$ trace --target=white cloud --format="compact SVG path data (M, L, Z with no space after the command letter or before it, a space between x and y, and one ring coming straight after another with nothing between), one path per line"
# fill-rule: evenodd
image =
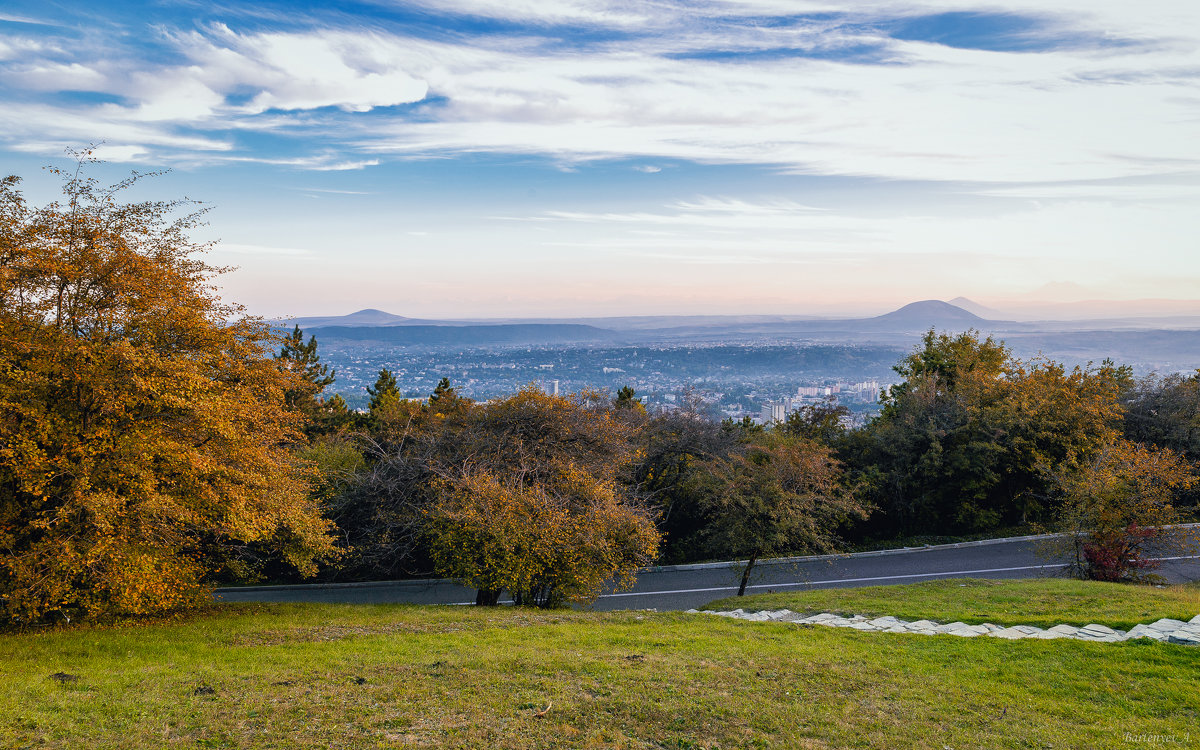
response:
M1059 52L1021 55L950 48L916 42L893 42L890 46L910 64L867 67L799 58L737 63L672 59L623 50L582 56L567 53L530 56L495 49L453 58L426 74L434 91L450 99L435 122L385 124L377 131L392 133L363 140L363 147L405 153L496 151L545 154L579 160L612 157L663 157L706 162L776 165L800 173L878 176L905 179L1012 181L1082 179L1151 173L1162 169L1155 161L1171 157L1200 165L1200 141L1192 137L1194 113L1182 98L1194 91L1194 79L1164 76L1162 70L1179 67L1185 58L1200 66L1200 55L1127 50L1097 59L1090 53ZM1113 68L1156 76L1155 85L1137 87L1086 78Z
M828 209L781 199L764 202L754 202L738 199L708 197L704 196L690 201L681 201L674 205L678 208L687 211L748 215L768 215L789 214L797 212L824 211Z
M130 146L148 150L155 147L192 152L215 152L231 150L232 144L225 139L196 135L181 135L171 131L124 117L122 112L113 112L102 107L90 110L68 109L47 104L11 104L0 108L0 132L7 136L11 148L22 151L60 155L65 147L77 147L82 143L105 141L111 148Z
M105 144L100 144L92 148L91 156L102 161L121 162L140 161L148 152L142 147L129 145L123 146L113 146Z
M224 97L201 81L193 77L172 72L168 74L141 73L134 76L134 88L127 95L140 101L132 111L122 105L106 104L102 109L111 117L117 118L125 116L132 120L145 121L196 122L209 118L224 103Z
M0 21L4 22L15 23L39 25L54 26L61 25L56 23L48 21L36 19L24 16L19 16L7 13L0 13Z
M580 23L615 26L630 26L648 23L658 10L652 3L574 0L414 0L406 3L395 2L396 5L423 7L439 13L450 13L501 19L526 23L551 24L576 24Z
M393 46L368 34L283 34L238 35L224 29L220 37L238 57L231 59L209 41L197 42L197 56L231 63L229 72L235 74L239 84L261 86L261 90L244 108L255 113L271 109L298 110L334 106L348 111L363 112L379 107L415 102L425 97L428 86L397 67Z
M1054 4L1052 34L1062 30L1140 40L1141 46L1063 48L1035 53L1006 53L891 40L865 26L844 29L833 19L794 24L755 24L753 16L849 11L868 21L943 11L1048 14L1040 0L996 0L985 6L960 0L927 0L917 4L867 0L850 7L812 0L741 0L649 4L594 1L421 0L431 11L479 15L529 23L525 31L435 41L379 31L324 29L246 33L218 25L186 33L164 32L161 42L175 46L185 63L162 66L135 59L27 61L28 77L10 67L6 81L27 89L77 88L117 97L121 104L42 106L34 119L1 116L9 142L25 144L95 140L97 125L112 145L151 148L148 157L185 159L183 139L206 143L196 151L230 150L226 131L296 131L336 156L296 157L293 163L315 169L354 169L372 165L383 153L415 158L489 151L548 156L566 170L583 161L616 157L762 165L800 174L867 176L897 179L1014 183L1114 178L1200 168L1200 140L1195 138L1195 88L1200 72L1200 4L1162 3L1149 10L1121 2L1069 0ZM862 44L880 48L890 64L862 65L797 55L704 59L704 54L729 49L818 49ZM549 24L619 27L631 36L575 48L537 36ZM418 117L367 112L437 97Z
M1027 203L990 216L964 215L953 211L927 215L875 216L859 212L798 210L782 211L773 202L704 201L666 206L660 211L599 213L551 211L533 217L554 233L547 243L616 250L657 258L666 252L706 258L713 264L745 253L761 262L793 263L819 254L863 256L868 253L877 259L919 253L938 255L1009 258L996 266L997 272L1019 278L1032 260L1080 279L1119 276L1132 248L1138 248L1140 262L1144 267L1177 268L1183 276L1200 272L1184 239L1200 235L1200 219L1188 204L1165 206L1075 200L1043 205ZM576 231L571 225L588 224L587 232Z
M52 45L33 38L11 35L0 39L0 61L23 59L31 56L35 56L45 53L59 51Z
M10 109L5 135L25 150L39 150L39 144L57 148L58 139L76 143L101 138L128 149L170 145L181 150L211 150L217 142L226 147L225 139L178 135L180 125L194 130L259 129L312 125L294 117L259 116L270 109L299 114L332 106L347 112L365 112L375 108L419 101L428 93L425 83L403 72L394 39L382 40L375 35L330 32L237 34L220 25L205 33L167 34L163 40L176 46L189 62L181 65L157 66L130 59L61 62L50 59L35 59L0 70L0 77L18 88L33 91L87 91L119 99L121 103L24 105L20 116ZM358 169L379 163L377 159L326 159L314 160L313 168L332 170ZM0 43L0 59L36 52L28 42L17 47L10 41Z
M380 159L367 159L369 160L344 161L327 164L309 166L308 168L317 171L339 171L360 170L370 166L376 166L380 164Z
M95 68L76 63L46 63L38 65L32 65L16 69L16 74L20 76L23 86L28 89L52 91L71 90L93 90L103 85L106 77ZM0 59L5 55L0 47Z
M1054 185L1028 185L982 189L973 191L979 195L1007 198L1022 198L1034 200L1072 200L1125 201L1183 201L1200 202L1200 180L1190 184L1137 183Z

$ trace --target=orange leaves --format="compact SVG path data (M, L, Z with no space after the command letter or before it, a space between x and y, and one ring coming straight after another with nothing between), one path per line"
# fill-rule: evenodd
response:
M1130 382L1129 370L1108 364L1070 369L1048 360L1018 361L1002 345L971 332L954 337L928 333L921 347L895 368L908 379L889 391L882 416L865 430L872 461L882 468L887 480L875 484L879 502L894 524L909 532L984 530L992 527L1049 521L1056 509L1052 474L1070 471L1088 461L1119 436L1122 417L1121 392Z
M1099 450L1093 458L1072 471L1060 473L1056 479L1064 497L1061 518L1067 540L1074 550L1078 572L1087 577L1113 581L1145 578L1143 571L1156 567L1145 558L1146 546L1163 536L1162 527L1180 521L1180 515L1172 503L1175 495L1196 485L1198 480L1193 467L1180 455L1168 449L1141 446L1124 440L1116 440Z
M292 457L292 446L302 441L299 417L284 407L284 393L293 383L266 355L276 342L262 322L236 318L242 311L214 297L209 281L217 271L197 259L184 231L196 217L171 218L172 203L117 204L112 192L86 179L72 179L66 186L68 205L28 209L8 181L0 190L0 424L0 593L7 598L0 617L30 621L52 612L145 612L187 604L205 592L200 550L237 541L263 540L285 531L293 538L292 560L303 567L331 549L326 523L308 494L307 475Z
M633 508L619 504L611 486L576 479L567 486L554 489L506 484L487 473L466 477L444 488L442 496L430 511L431 552L439 572L479 589L507 590L524 603L552 604L565 599L584 602L595 598L609 578L630 578L639 566L650 562L657 548L658 534L647 516Z
M755 442L727 458L710 459L706 464L707 471L697 476L694 483L706 521L701 540L711 554L736 556L796 552L833 552L837 541L835 529L841 521L851 518L864 518L869 508L842 484L842 470L829 448L813 440L774 432L755 435Z
M630 580L638 567L652 561L660 538L648 511L627 496L616 476L634 454L632 427L587 397L555 397L529 387L511 397L485 405L463 405L455 418L433 422L427 429L446 430L445 451L436 456L434 471L440 478L434 485L435 501L427 512L431 553L439 572L483 590L508 590L522 603L541 605L593 599L610 578Z

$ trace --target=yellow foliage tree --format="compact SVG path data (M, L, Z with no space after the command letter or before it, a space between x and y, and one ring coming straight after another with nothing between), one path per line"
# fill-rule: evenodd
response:
M1089 461L1070 472L1058 476L1058 483L1064 496L1060 520L1064 534L1060 546L1067 546L1076 576L1107 581L1154 581L1157 563L1149 554L1154 551L1163 552L1194 544L1185 531L1166 528L1182 519L1173 502L1175 494L1195 486L1197 479L1190 464L1171 449L1142 446L1117 438L1102 449Z
M204 598L213 549L236 541L276 540L286 560L306 570L332 549L328 526L308 494L308 468L293 457L293 447L303 440L299 415L285 407L285 393L298 385L269 358L279 341L262 322L238 317L242 308L221 302L210 284L218 270L203 263L188 235L201 214L178 215L181 202L118 203L119 192L139 179L139 174L108 188L80 174L91 160L85 151L74 174L64 174L64 202L33 209L23 199L14 176L0 181L0 618L15 622L106 613L147 613L190 604Z
M638 567L651 561L657 549L658 535L648 516L620 502L614 485L583 476L558 487L526 486L513 482L505 483L489 473L465 477L447 486L430 513L431 554L439 571L479 589L485 600L507 589L519 604L554 606L565 600L586 602L594 599L609 581L631 582Z
M838 545L837 528L847 520L865 518L869 510L843 482L842 469L829 448L809 438L773 431L753 435L750 441L726 457L715 457L705 462L706 471L695 473L690 482L706 525L696 534L698 546L714 556L746 556L737 596L744 595L755 563L760 556L787 552L807 554L833 553Z
M594 599L609 581L630 583L638 567L653 561L660 539L651 514L618 479L619 473L635 456L632 428L599 393L567 397L550 396L535 388L527 388L504 400L465 407L452 419L441 423L449 448L433 462L435 500L426 512L431 555L438 571L479 589L478 604L495 603L501 590L510 591L518 603L552 607L566 600L584 602Z

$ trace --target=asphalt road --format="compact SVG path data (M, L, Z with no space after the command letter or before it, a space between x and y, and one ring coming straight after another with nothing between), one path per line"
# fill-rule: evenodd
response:
M1063 575L1066 563L1042 556L1046 538L1024 537L1019 538L832 556L763 560L755 566L747 593L896 584L955 577L992 578L1028 578ZM362 603L472 604L476 592L449 581L433 579L359 583L219 588L216 595L223 601ZM633 589L604 593L591 608L599 610L654 608L660 610L686 610L736 593L741 571L739 563L714 563L650 568L640 573ZM1200 580L1200 553L1176 551L1165 555L1158 573L1172 582Z

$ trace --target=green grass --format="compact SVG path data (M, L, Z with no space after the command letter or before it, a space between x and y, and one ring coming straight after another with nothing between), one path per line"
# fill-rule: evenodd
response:
M591 747L602 748L1092 748L1129 747L1125 733L1183 737L1200 723L1195 677L1200 671L1200 649L1143 641L1118 644L932 637L736 621L675 613L488 610L399 606L222 606L188 620L131 626L82 627L0 637L0 747L161 748ZM990 601L974 581L962 589L943 583L891 588L893 604L911 595L924 606L954 607L968 590L976 597L975 611ZM1112 587L1106 593L1111 614L1150 606L1143 589ZM1008 585L1045 608L1059 595L1058 582L1034 581ZM1156 616L1177 615L1192 592L1165 593ZM48 676L59 671L80 676L77 682L59 683ZM985 613L988 620L1001 621L1006 609ZM544 718L534 714L552 703Z
M1200 587L1192 584L1166 587L1134 586L1058 578L1031 580L948 579L907 585L783 592L722 599L708 604L705 609L775 610L783 608L806 613L829 612L848 615L857 614L873 616L891 615L908 620L931 619L942 623L960 621L975 625L987 622L1005 626L1021 624L1048 627L1063 623L1080 626L1094 622L1122 629L1165 617L1188 620L1200 613Z

